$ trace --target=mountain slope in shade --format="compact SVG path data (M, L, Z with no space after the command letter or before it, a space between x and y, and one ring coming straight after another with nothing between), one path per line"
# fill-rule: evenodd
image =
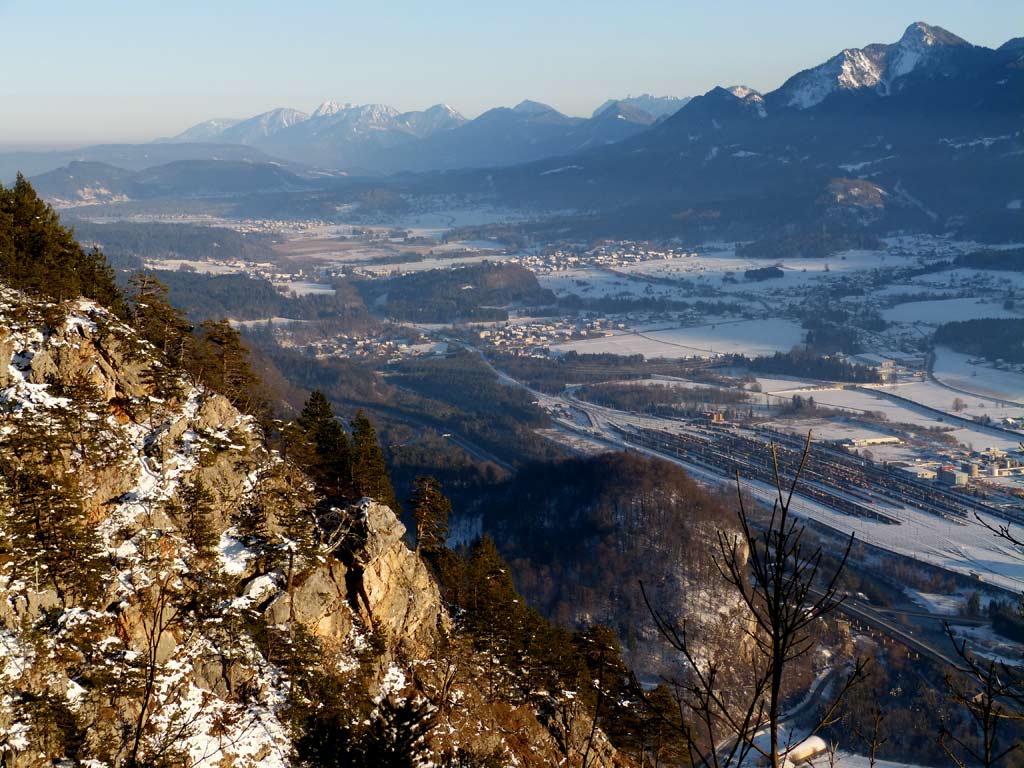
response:
M64 207L114 202L128 199L128 191L131 185L134 172L103 163L96 162L74 161L65 167L54 170L34 178L33 182L40 194Z
M218 141L258 146L276 156L300 162L334 168L367 168L366 159L381 151L458 127L466 122L464 117L447 105L436 105L426 110L401 113L390 106L378 104L359 105L326 100L309 115L295 110L281 109L273 110L211 134L211 123L199 124L171 141L192 141L196 135Z
M534 101L526 100L512 108L501 107L489 110L475 119L447 132L436 134L387 154L370 158L369 162L378 169L386 172L444 170L509 166L548 157L565 155L617 142L637 134L655 122L649 114L627 105L611 105L596 117L589 119L570 117L547 105Z
M123 144L97 145L69 150L34 152L17 151L0 154L0 183L10 183L18 172L33 177L68 165L73 162L103 163L123 169L136 171L155 166L185 160L238 161L258 163L268 163L275 160L259 148L237 144L155 142L147 144Z
M423 111L412 111L400 114L395 119L395 123L412 135L418 138L423 138L444 131L456 128L466 123L466 118L455 109L446 104L437 104Z
M40 195L60 208L158 198L233 198L239 196L305 192L316 188L313 181L293 173L279 164L197 159L178 161L137 171L132 171L101 163L75 162L49 172L31 177L31 182Z
M364 105L340 104L329 102L321 106L311 119L279 131L268 137L262 144L269 152L283 157L332 168L368 168L367 158L422 138L454 129L465 122L465 118L446 105L437 105L426 110L401 113L389 106L377 104Z

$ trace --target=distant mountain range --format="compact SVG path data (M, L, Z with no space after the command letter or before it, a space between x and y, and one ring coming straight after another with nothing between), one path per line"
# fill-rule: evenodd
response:
M486 190L507 204L559 210L618 210L624 218L656 220L663 229L722 228L727 220L755 228L801 220L887 223L890 227L995 227L1005 233L1024 232L1019 200L1024 199L1024 40L1016 38L995 49L972 45L944 29L919 22L910 25L898 42L844 50L826 62L792 76L780 88L765 94L740 86L712 89L645 131L607 147L484 173L467 172L457 179L464 189Z
M37 192L60 207L102 204L125 201L167 198L236 198L248 195L257 195L310 192L323 188L323 180L307 175L299 175L276 163L221 159L190 159L175 161L138 170L128 170L102 162L74 161L63 167L32 177L31 181Z
M13 180L17 172L33 177L75 162L90 162L112 165L127 170L139 170L167 163L188 160L225 161L244 161L256 163L273 163L277 159L254 147L237 144L213 144L205 142L170 144L164 143L95 145L76 149L51 151L13 151L0 153L0 183L6 184Z
M410 195L457 195L535 211L578 211L591 228L647 228L651 235L706 232L741 238L771 228L827 223L853 227L1016 234L1024 229L1024 39L1016 38L995 49L973 45L942 28L916 22L895 43L845 49L823 63L793 75L776 90L763 94L744 86L716 87L665 116L674 100L642 96L610 101L591 118L573 118L537 101L491 110L470 121L443 105L405 114L386 107L324 103L312 115L281 109L243 121L210 120L167 142L139 147L100 147L52 157L105 164L67 167L36 179L43 194L80 203L105 199L247 195L248 212L281 209L326 215L373 189L388 188L386 199L399 200ZM379 176L359 179L326 167ZM378 174L419 171L383 179ZM0 155L0 173L12 159Z
M402 112L380 104L361 105L324 102L311 115L291 109L277 109L243 120L210 119L163 143L215 142L253 146L275 156L309 165L361 173L385 173L504 166L578 151L615 142L636 134L686 102L684 98L644 96L605 102L590 119L568 117L546 104L527 100L512 108L495 108L470 121L448 105L440 104L423 111Z
M690 97L655 96L647 94L635 97L631 96L619 99L609 99L594 110L592 116L596 117L612 105L617 103L628 108L635 108L647 113L656 119L669 116L683 107L689 101Z

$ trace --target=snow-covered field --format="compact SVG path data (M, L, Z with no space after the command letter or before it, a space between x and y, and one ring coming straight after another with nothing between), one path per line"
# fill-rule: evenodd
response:
M945 411L965 418L988 417L994 422L998 423L1005 418L1024 418L1024 405L1016 406L1006 405L1007 401L1002 399L994 399L981 394L968 394L954 390L935 381L916 381L878 387L879 391L891 393L914 401L935 409ZM953 407L955 401L960 401L963 409L956 413Z
M250 267L242 264L229 264L222 262L199 260L169 259L153 259L145 262L145 269L175 271L181 270L192 271L202 274L220 275L225 274L246 273Z
M288 281L290 282L275 283L275 288L286 293L293 293L298 296L313 295L334 295L336 292L334 286L305 281Z
M1004 309L1001 301L976 298L952 298L941 300L917 301L900 304L883 311L882 315L887 322L898 323L917 323L939 325L948 322L988 318L1013 318L1020 317L1019 313Z
M389 225L410 230L417 236L438 236L455 227L481 226L509 221L521 220L526 217L520 212L484 206L485 207L460 207L408 214L396 217Z
M858 540L952 571L966 575L980 573L987 583L1017 592L1024 590L1024 561L1016 549L1004 543L982 524L972 519L954 521L912 508L896 509L879 504L880 511L899 521L899 525L887 524L865 518L859 518L839 513L810 500L800 497L794 499L793 510L796 514L815 520L845 534L854 532ZM751 491L755 497L770 501L775 493L774 489L754 481L742 481L744 488ZM997 526L1001 521L986 519L990 525Z
M241 327L245 328L260 327L269 324L276 326L280 326L300 324L308 321L289 318L275 316L275 317L252 320L231 320L231 325L235 327Z
M852 250L822 259L753 259L736 256L734 246L712 247L697 256L662 260L654 260L625 265L619 268L623 273L675 279L703 279L719 283L727 276L735 277L738 282L730 285L732 289L756 289L762 286L790 286L827 277L835 277L848 273L905 265L908 257L895 256L884 251ZM774 265L779 265L785 274L782 278L765 282L747 281L742 274L747 270Z
M907 592L913 601L927 611L938 614L953 615L959 614L964 610L971 591L962 589L951 595L945 594L929 593L908 589ZM987 608L992 599L991 595L979 590L979 607L983 610Z
M778 422L766 422L764 426L800 435L806 436L809 432L813 434L815 441L836 441L846 439L861 439L884 438L892 437L891 433L858 423L850 423L838 420L820 419L789 419ZM871 450L875 451L875 446L871 446Z
M948 519L910 507L898 508L879 501L877 508L900 524L891 524L841 513L803 497L795 497L792 508L795 514L817 521L846 535L853 533L859 541L945 569L964 574L979 573L989 585L1017 592L1024 591L1024 560L1017 549L996 538L993 532L975 519ZM671 461L681 464L695 479L733 489L733 480L695 465L669 457ZM740 485L755 498L770 505L778 492L774 487L756 480L740 479ZM998 525L1000 521L984 518L991 525Z
M378 264L366 265L360 268L366 272L378 275L386 275L394 273L404 273L417 272L454 267L488 261L496 262L512 259L510 255L495 253L486 253L469 256L445 258L430 258L420 261L400 263Z
M923 275L914 278L913 282L920 285L954 290L961 293L989 289L1005 289L1011 287L1018 291L1024 288L1024 273L961 268L952 270Z
M439 243L431 247L434 252L441 252L467 250L473 250L494 251L503 250L504 246L499 242L492 240L452 240L445 243Z
M758 384L761 388L761 392L768 394L794 394L803 389L819 389L821 386L821 382L810 380L804 380L790 377L772 376L758 376L756 379Z
M680 287L655 284L629 279L598 268L579 268L537 275L539 284L560 296L574 294L587 298L630 297L648 298L685 299L685 294Z
M642 354L648 358L712 357L717 355L738 353L750 356L770 355L777 351L786 351L802 342L802 329L794 322L779 317L765 320L726 321L713 324L649 331L631 330L617 331L611 336L568 342L551 347L555 352L610 353L623 355Z
M937 380L949 386L979 395L1024 404L1024 373L1008 370L1000 370L981 362L972 362L970 357L939 346L935 351L934 375Z
M881 413L890 423L909 424L924 428L937 428L944 429L963 446L981 450L991 447L1012 452L1017 449L1017 441L1012 436L1002 437L979 428L961 427L941 421L941 417L929 415L914 408L862 390L835 388L801 389L798 393L803 397L813 397L816 405L820 407L833 407L871 413ZM784 390L775 393L783 397L787 394ZM955 394L951 393L950 405Z
M837 768L869 768L872 764L868 756L845 752L841 749L836 752L834 761L830 763L827 757L819 758L806 764L812 768L823 768L827 766ZM923 766L916 764L889 761L885 760L874 760L874 768L924 768Z

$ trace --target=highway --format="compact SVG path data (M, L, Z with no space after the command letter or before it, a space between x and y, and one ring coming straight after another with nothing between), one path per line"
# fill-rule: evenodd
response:
M915 633L914 629L901 624L864 602L853 598L846 598L837 609L867 626L883 632L909 648L932 660L956 669L963 669L964 665L951 648L941 648L924 637L919 632Z

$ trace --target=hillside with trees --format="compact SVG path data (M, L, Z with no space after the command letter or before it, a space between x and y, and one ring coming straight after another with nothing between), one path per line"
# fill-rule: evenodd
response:
M1024 319L975 319L944 324L937 329L934 338L934 344L942 346L947 346L958 352L991 360L1001 360L1012 363L1024 363Z
M59 301L83 296L98 301L120 313L124 311L123 300L115 282L113 272L99 249L86 250L75 240L73 231L61 224L57 215L36 193L30 184L19 174L16 183L7 190L0 185L0 278L11 287L47 296Z
M755 373L768 374L778 374L824 380L860 383L880 383L881 377L877 371L867 366L850 361L840 355L823 355L796 348L787 352L777 352L770 356L747 358L741 355L734 358L737 364Z
M731 525L733 518L726 501L707 492L676 465L624 452L529 466L485 495L476 506L484 529L490 533L509 562L518 587L531 605L562 626L579 629L595 622L612 627L633 664L649 674L662 669L664 649L657 637L638 586L639 579L648 584L655 602L678 614L694 617L709 643L728 643L728 634L706 616L704 602L714 595L725 604L728 598L716 592L717 574L710 556L715 530Z
M958 255L953 261L954 266L974 269L1004 271L1024 271L1024 248L1010 248L997 250L983 250Z
M540 287L534 274L518 264L484 262L453 269L418 272L381 279L362 281L357 285L367 305L384 307L391 318L412 322L436 323L462 321L505 320L508 316L504 308L511 304L533 306L555 303L554 294Z
M107 259L115 268L133 271L141 269L145 260L158 259L174 259L190 261L221 260L271 261L276 258L268 237L241 233L227 228L178 223L113 221L100 223L84 220L72 220L75 236L80 242L94 245L103 251Z

